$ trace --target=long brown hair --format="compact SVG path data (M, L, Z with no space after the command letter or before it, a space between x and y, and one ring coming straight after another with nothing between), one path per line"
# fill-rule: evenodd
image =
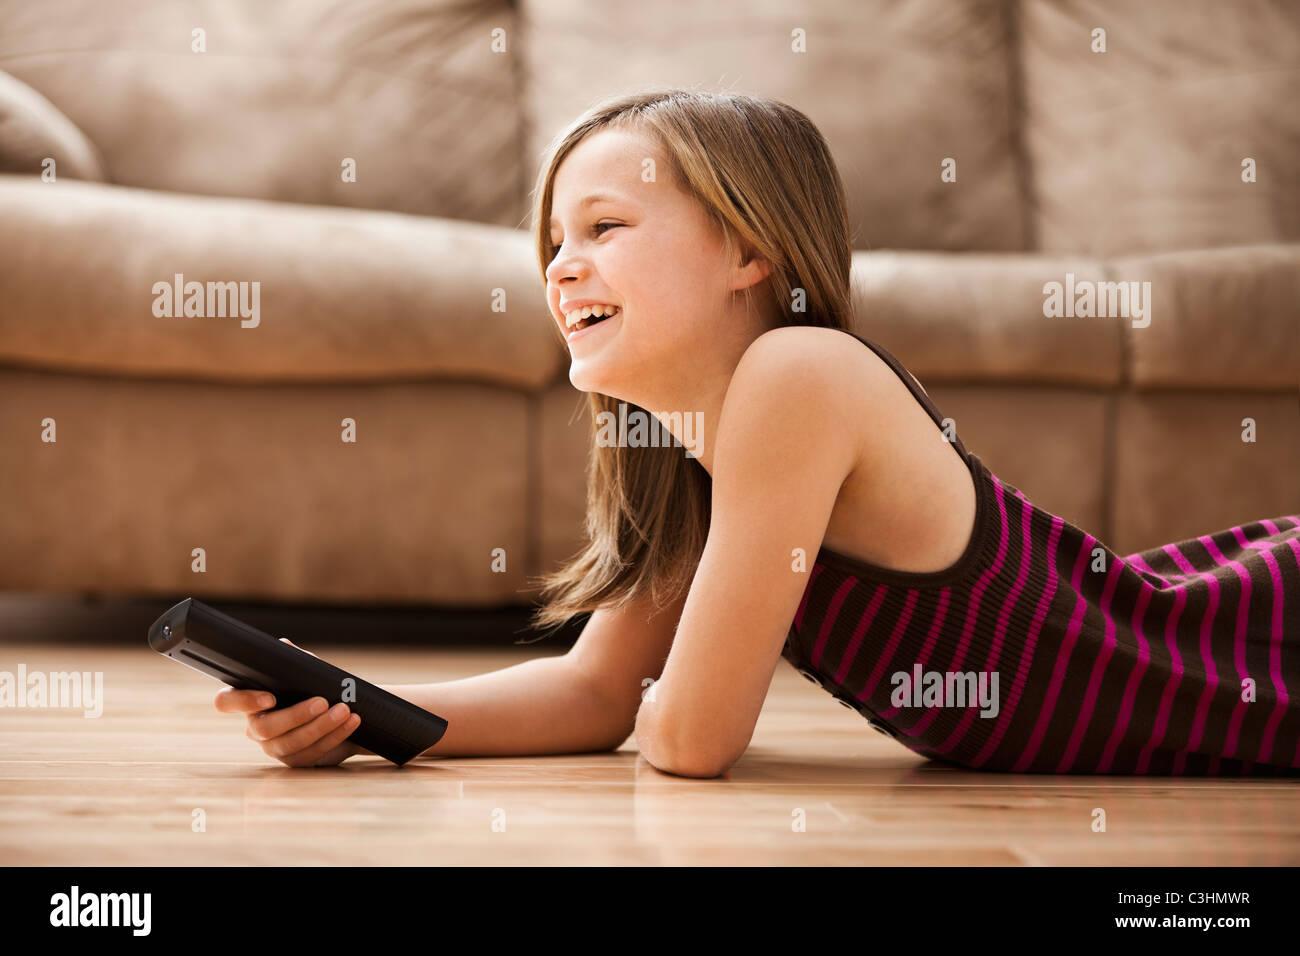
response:
M768 314L778 316L777 326L805 325L846 329L851 327L850 271L853 245L843 185L828 147L816 126L801 111L781 102L730 92L661 88L606 99L585 112L549 145L533 194L533 226L542 281L556 252L549 230L555 174L566 156L589 135L607 128L635 129L653 135L663 148L679 183L699 200L721 226L728 256L742 248L767 260L773 269L760 285ZM543 603L533 613L532 628L557 628L576 615L603 607L617 607L648 592L657 610L689 588L706 541L710 519L711 479L702 466L671 440L647 447L622 447L595 441L598 421L618 420L619 406L627 403L629 419L636 406L595 392L588 393L593 437L587 469L586 545L557 570L540 578ZM748 305L754 307L750 288L745 289ZM563 333L551 323L563 346Z

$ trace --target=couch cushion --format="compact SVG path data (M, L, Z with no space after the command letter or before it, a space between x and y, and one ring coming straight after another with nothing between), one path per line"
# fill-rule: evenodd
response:
M1152 318L1146 328L1124 324L1131 357L1131 378L1136 387L1251 390L1283 390L1300 388L1300 243L1178 252L1116 260L1110 270L1118 277L1151 282Z
M519 110L514 71L515 43L501 55L490 48L494 27L516 38L511 3L404 0L365 5L344 0L222 0L218 3L133 0L106 5L98 0L8 0L0 4L0 65L43 93L79 125L101 149L112 181L166 190L394 210L518 226L520 214ZM342 161L356 159L356 182L342 182ZM192 30L205 30L206 53L192 52Z
M932 379L986 384L1023 383L1113 386L1122 380L1120 319L1044 315L1045 285L1053 281L1065 288L1069 282L1096 281L1104 275L1104 265L1097 260L1057 256L858 251L853 257L852 280L857 331L887 348L927 386Z
M942 415L953 420L955 430L968 450L980 458L992 473L1022 491L1032 502L1080 527L1104 536L1108 529L1106 487L1109 476L1107 438L1109 396L1093 389L1032 386L966 386L922 383Z
M521 0L522 25L527 32L524 62L529 155L539 162L546 145L599 97L654 85L674 85L751 93L781 100L805 112L825 135L844 179L857 248L1023 250L1023 207L1012 133L1007 5L999 0L974 0L953 5L949 0L835 0L792 8L788 0L601 4L577 0ZM941 162L946 157L957 159L957 182L940 182ZM806 30L806 53L791 52L793 30Z
M54 160L55 183L59 176L71 179L102 181L104 177L101 163L94 146L74 124L41 94L9 74L0 71L0 173L44 174L46 158Z
M0 581L13 590L83 590L168 596L194 593L261 600L418 603L468 607L519 603L518 591L536 570L529 498L528 436L534 428L529 396L492 386L457 382L233 387L206 382L142 381L0 368L0 488L23 506L0 508ZM35 430L46 416L56 420L58 442L42 443ZM341 442L340 420L356 419L356 443ZM191 548L206 549L206 573L191 570ZM504 570L493 569L495 548L504 549Z
M1300 4L1267 0L1183 0L1175 5L1124 0L1027 0L1021 6L1026 111L1025 141L1031 159L1036 232L1041 249L1106 255L1300 239ZM1243 183L1241 163L1248 156L1257 162L1257 182ZM1106 53L1091 53L1091 30L1106 29Z
M1118 395L1114 490L1114 546L1125 554L1262 519L1298 513L1297 477L1300 473L1300 434L1296 393L1268 394L1244 390L1232 392L1138 392ZM1256 421L1255 442L1243 441L1243 418Z
M0 361L123 376L165 376L237 382L386 381L402 378L461 378L527 389L555 380L566 357L540 284L533 247L527 232L492 225L395 213L186 195L70 181L49 185L30 177L0 176L0 262ZM192 300L202 315L184 315L188 282L202 283L203 293ZM175 275L183 277L180 303L155 285L175 286ZM231 307L229 292L243 293L248 319ZM217 283L245 283L221 289Z

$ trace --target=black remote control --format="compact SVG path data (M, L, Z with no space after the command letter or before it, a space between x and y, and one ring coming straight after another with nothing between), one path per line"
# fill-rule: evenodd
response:
M361 724L347 739L400 766L435 744L444 735L448 721L318 658L190 597L166 611L149 627L148 644L159 653L236 688L266 690L274 695L276 710L319 695L331 705L343 701L346 687L354 690L346 704L361 717Z

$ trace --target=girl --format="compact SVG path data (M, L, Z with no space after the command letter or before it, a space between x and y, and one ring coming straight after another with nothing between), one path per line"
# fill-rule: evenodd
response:
M662 771L699 778L720 775L745 751L780 656L916 753L966 767L1019 772L1158 774L1281 774L1300 766L1300 518L1262 520L1127 556L1034 504L942 429L942 417L920 385L887 350L851 331L850 272L852 244L842 183L821 134L802 113L784 104L735 94L663 89L611 100L592 109L553 143L535 189L535 238L553 322L571 356L570 382L589 395L594 437L588 477L587 547L546 580L536 625L552 626L591 611L580 639L569 653L454 682L387 688L450 719L450 728L430 755L555 753L616 748L634 731L641 754ZM290 766L333 764L361 750L345 740L354 725L299 705L269 712L254 692L224 689L217 709L248 713L248 734ZM627 406L651 415L681 444L601 440L600 423L627 419Z

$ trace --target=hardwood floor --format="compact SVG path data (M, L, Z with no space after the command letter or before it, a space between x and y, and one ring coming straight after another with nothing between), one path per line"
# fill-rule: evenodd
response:
M0 708L0 859L9 864L106 865L664 864L815 865L1240 865L1300 863L1300 784L1279 780L1013 776L962 771L927 762L871 728L782 662L748 752L724 778L700 780L663 775L641 759L631 738L615 753L518 758L422 758L400 769L379 758L354 758L334 769L294 770L268 759L243 733L243 718L217 713L211 703L219 684L155 655L141 638L139 646L0 643L0 671L103 671L103 713L94 719L72 710ZM326 658L376 683L438 681L468 676L552 651L329 647ZM1093 810L1106 810L1107 833L1092 832ZM205 832L191 828L196 808L205 816Z

